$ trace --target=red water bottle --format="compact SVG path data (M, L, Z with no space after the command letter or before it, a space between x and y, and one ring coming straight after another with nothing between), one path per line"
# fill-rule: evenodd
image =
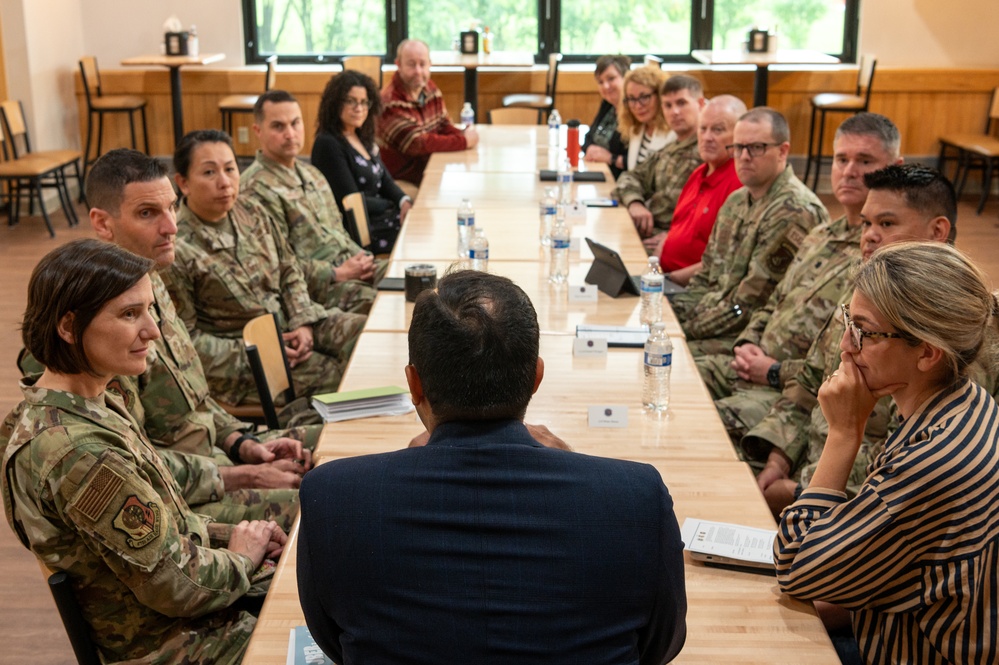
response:
M567 144L566 151L568 159L572 168L577 170L579 163L580 150L579 133L580 122L574 119L567 122Z

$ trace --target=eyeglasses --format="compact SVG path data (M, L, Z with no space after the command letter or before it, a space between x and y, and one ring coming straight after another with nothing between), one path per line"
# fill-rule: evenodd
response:
M740 157L743 151L747 151L751 158L756 158L764 154L767 148L782 145L779 143L770 143L758 142L760 143L741 144L737 143L726 146L726 149L734 151L734 157Z
M347 98L343 104L352 108L360 108L358 107L370 108L372 101L368 99L361 100L353 98Z
M638 105L643 106L649 103L649 102L655 95L651 93L646 93L636 96L638 97L633 97L627 96L623 98L625 102L630 105Z
M850 333L851 342L853 346L858 352L862 350L863 340L866 337L874 338L897 339L905 339L904 335L898 333L872 332L865 331L857 327L852 320L849 313L849 306L844 303L841 307L844 324Z

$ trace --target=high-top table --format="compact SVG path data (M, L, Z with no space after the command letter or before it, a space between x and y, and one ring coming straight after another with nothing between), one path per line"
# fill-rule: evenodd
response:
M768 74L770 65L820 64L829 65L841 63L838 58L818 51L795 49L781 49L771 53L753 53L732 49L717 49L713 50L693 50L690 55L699 62L710 65L755 65L753 106L766 106L768 94Z
M489 54L480 53L476 54L463 54L457 51L433 51L430 55L431 66L459 67L464 69L464 101L471 104L478 114L479 109L478 98L478 69L482 67L521 68L534 67L534 54L527 52L501 51L495 51Z
M225 55L221 53L214 54L186 55L171 56L167 55L144 55L127 58L121 61L122 66L160 66L167 67L170 71L170 76L174 142L175 147L184 135L183 120L182 95L180 69L185 66L203 66L224 60Z

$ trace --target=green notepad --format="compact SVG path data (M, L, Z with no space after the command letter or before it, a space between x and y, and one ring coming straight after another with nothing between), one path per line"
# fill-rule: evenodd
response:
M312 398L312 406L322 417L325 422L332 422L381 415L401 415L412 411L413 407L408 390L394 386L386 386L374 388L317 395Z
M313 396L313 400L317 400L327 405L382 397L408 394L408 390L395 386L384 386L373 388L339 392L329 393Z

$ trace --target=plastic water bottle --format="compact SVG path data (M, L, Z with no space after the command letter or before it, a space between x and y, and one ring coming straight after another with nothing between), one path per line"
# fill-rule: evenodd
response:
M566 283L568 278L569 262L570 232L568 227L565 223L564 213L556 215L556 220L551 232L549 283L558 285Z
M553 109L550 114L548 120L548 141L550 146L558 147L560 144L560 135L561 118L557 109Z
M475 120L475 113L470 103L465 101L460 113L460 121L466 128L473 127Z
M475 225L475 215L474 210L469 199L466 198L462 200L457 212L457 226L458 234L457 249L458 259L469 259L469 243L471 234Z
M488 272L489 244L484 229L480 227L476 227L469 244L469 249L470 269L484 272Z
M562 158L559 163L559 167L556 178L559 191L559 203L566 205L572 202L572 170L567 158Z
M662 305L664 277L660 269L658 257L648 257L648 270L641 276L640 283L641 298L640 323L650 326L662 320Z
M546 186L543 197L539 205L539 238L541 246L550 246L551 242L551 234L555 221L557 210L557 188Z
M667 411L670 397L670 376L673 345L666 332L664 323L659 322L653 324L644 349L644 380L642 401L645 411L649 413L663 414Z

